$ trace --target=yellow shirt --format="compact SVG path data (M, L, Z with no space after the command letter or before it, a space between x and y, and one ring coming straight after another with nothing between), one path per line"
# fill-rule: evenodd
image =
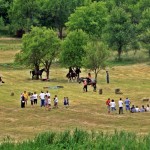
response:
M28 100L28 93L25 93L23 94L25 99Z

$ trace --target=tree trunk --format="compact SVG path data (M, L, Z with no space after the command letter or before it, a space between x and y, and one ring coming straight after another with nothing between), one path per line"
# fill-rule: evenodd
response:
M45 63L46 74L46 78L49 79L50 71L50 67L52 63L52 61L48 62L50 61L45 61L44 65Z
M97 83L97 77L98 73L96 69L94 71L95 75L95 79Z
M120 45L118 49L118 60L121 60L122 46L123 45Z
M63 39L63 28L61 27L57 30L59 30L59 38L62 39Z
M49 67L46 71L46 78L49 79L50 71L49 73L50 68Z
M36 80L40 79L39 78L38 72L39 70L39 65L37 64L35 64L35 70Z

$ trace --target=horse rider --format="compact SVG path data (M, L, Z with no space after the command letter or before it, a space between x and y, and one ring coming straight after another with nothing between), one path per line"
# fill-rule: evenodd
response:
M75 71L77 76L77 79L79 79L79 75L81 72L81 71L79 67L78 68L77 66Z
M69 67L69 73L73 73L73 71L72 67Z
M91 73L88 73L88 78L91 79L92 77L91 78Z

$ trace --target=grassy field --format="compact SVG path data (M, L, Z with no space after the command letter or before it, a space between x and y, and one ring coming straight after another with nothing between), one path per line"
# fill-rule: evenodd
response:
M31 80L30 69L15 69L6 65L13 62L14 56L19 50L21 46L20 40L16 39L6 39L2 38L0 41L0 74L5 82L0 88L0 141L7 137L15 141L21 141L27 139L32 139L36 135L42 132L51 131L56 131L73 130L76 128L83 129L89 131L93 130L96 131L102 131L105 133L113 133L115 129L119 131L123 130L136 133L140 135L146 134L150 132L149 126L150 122L150 113L137 113L133 114L126 112L122 115L118 115L118 108L115 114L108 114L106 107L105 102L108 97L115 99L115 100L118 105L118 100L121 96L124 99L129 96L132 104L140 106L149 104L147 102L142 102L143 97L150 98L150 66L146 63L123 66L116 66L108 68L110 75L110 84L106 84L105 76L106 77L105 71L101 71L98 77L98 89L102 88L104 93L100 96L98 92L93 92L92 87L88 87L88 92L83 94L82 89L83 85L75 82L68 83L65 77L68 70L57 66L53 64L50 74L51 82L47 82ZM40 107L40 100L38 100L38 105L32 108L29 100L26 109L20 109L20 93L25 90L31 92L35 91L39 94L41 90L47 91L42 87L49 86L56 86L57 84L65 87L61 89L51 89L49 90L53 98L56 93L59 99L59 108L48 111ZM70 107L66 109L63 105L63 96L68 96L70 100ZM116 88L120 88L123 93L122 95L116 95L114 92ZM88 70L82 69L81 76L87 76ZM14 96L10 96L11 92L14 92ZM43 77L45 77L44 73Z

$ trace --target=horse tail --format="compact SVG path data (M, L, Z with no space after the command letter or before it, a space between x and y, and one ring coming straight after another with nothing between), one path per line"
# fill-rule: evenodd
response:
M69 73L67 73L66 75L67 79L69 77Z
M33 71L30 71L30 76L32 72Z

